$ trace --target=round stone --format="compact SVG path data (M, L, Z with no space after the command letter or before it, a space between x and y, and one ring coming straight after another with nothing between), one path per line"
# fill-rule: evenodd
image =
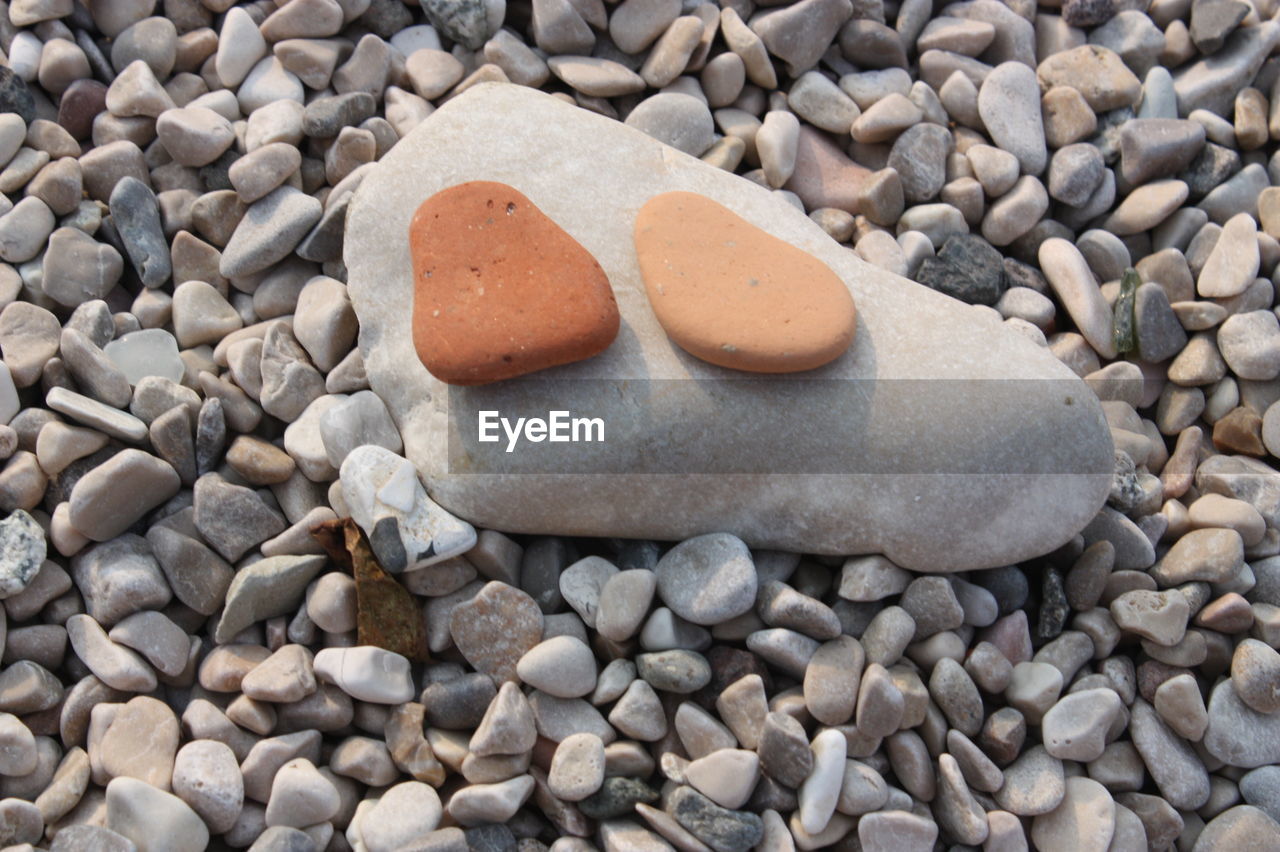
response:
M594 656L589 647L576 637L561 635L543 641L526 652L517 663L516 672L521 681L551 695L562 698L577 698L591 693L596 688L597 668Z
M680 617L699 625L716 625L748 612L754 604L757 590L757 578L750 552L741 540L727 533L714 533L693 538L679 544L662 557L655 568L658 579L658 593L668 607Z
M600 265L583 247L520 192L505 184L477 181L452 187L427 199L413 216L409 238L414 267L413 336L420 360L435 377L452 384L471 385L487 383L589 358L609 347L617 333L620 320L612 289Z

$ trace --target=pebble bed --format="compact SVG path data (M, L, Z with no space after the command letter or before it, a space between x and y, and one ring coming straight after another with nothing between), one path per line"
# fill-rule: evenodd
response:
M1275 284L1280 239L1280 27L1275 0L963 0L806 0L783 6L740 0L257 0L9 0L0 10L0 446L0 848L7 850L518 850L892 850L1239 850L1280 849L1280 311ZM470 551L399 577L422 614L429 663L357 641L358 608L371 600L310 534L315 525L345 516L376 463L395 467L402 440L382 401L367 388L342 261L344 215L353 190L377 160L446 99L487 80L542 88L777 192L864 260L942 291L1050 349L1101 397L1118 452L1109 505L1064 548L1028 563L963 574L915 575L878 556L838 559L752 550L723 532L672 544L523 537L482 529Z

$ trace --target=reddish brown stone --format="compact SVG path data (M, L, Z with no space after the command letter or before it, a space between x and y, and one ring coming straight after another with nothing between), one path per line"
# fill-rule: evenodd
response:
M1222 452L1242 454L1259 457L1265 456L1267 452L1262 440L1262 419L1251 408L1240 406L1229 412L1214 424L1212 440L1216 448Z
M620 320L612 289L603 270L590 253L517 190L501 183L476 181L460 184L435 194L419 207L409 228L414 277L413 338L420 360L435 377L448 384L473 385L489 383L589 358L608 348L617 334Z
M812 369L838 358L851 344L855 329L855 307L846 285L835 273L815 257L767 233L711 199L690 192L669 192L651 198L640 210L635 225L636 250L649 301L660 324L674 342L694 356L717 365L754 372L783 373Z
M94 118L106 109L106 99L107 87L100 82L90 79L79 79L70 84L60 99L56 121L78 141L83 141L90 138Z

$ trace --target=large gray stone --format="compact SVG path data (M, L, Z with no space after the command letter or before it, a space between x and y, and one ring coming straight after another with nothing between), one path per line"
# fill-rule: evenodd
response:
M1280 714L1262 714L1247 706L1239 697L1230 680L1224 680L1213 688L1208 705L1208 725L1203 740L1204 747L1212 756L1231 766L1251 768L1280 762Z
M708 532L732 532L751 546L831 554L881 552L914 571L953 571L1005 565L1056 549L1088 523L1108 495L1113 464L1111 440L1096 397L1046 350L983 319L966 305L864 263L840 247L806 216L769 192L654 141L639 132L523 87L495 84L474 87L435 112L370 171L350 204L345 252L350 295L361 322L360 346L372 388L386 401L433 500L478 526L519 533L681 539ZM445 386L427 372L413 349L411 330L412 276L407 230L421 201L451 185L477 179L505 182L526 195L597 258L614 286L623 327L610 349L592 359L504 383L472 389ZM675 190L697 191L823 261L847 283L858 309L856 339L844 356L802 376L749 378L690 358L667 338L648 306L631 239L636 212L654 194ZM578 471L609 471L613 474L481 472L450 463L449 443L474 434L474 406L515 410L526 391L546 405L547 379L572 379L582 414L605 419L606 442L572 444L561 459ZM683 470L672 461L674 447L689 461ZM520 464L520 449L504 459Z

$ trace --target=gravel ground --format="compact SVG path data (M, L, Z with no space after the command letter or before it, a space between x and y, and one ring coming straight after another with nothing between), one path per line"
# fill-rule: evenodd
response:
M1274 277L1280 254L1280 100L1280 8L1271 0L964 0L804 0L788 5L688 0L258 0L11 0L0 13L0 461L0 849L49 850L665 850L1205 850L1280 849L1280 313ZM509 536L448 516L407 476L401 437L382 400L368 390L342 256L346 204L371 166L447 98L487 80L542 88L781 194L864 260L958 298L1053 352L1101 397L1118 453L1109 505L1064 548L1023 564L946 576L917 575L876 556L835 559L755 550L723 532L672 543ZM389 578L374 495L393 481L407 488L397 544L438 547L411 572Z

